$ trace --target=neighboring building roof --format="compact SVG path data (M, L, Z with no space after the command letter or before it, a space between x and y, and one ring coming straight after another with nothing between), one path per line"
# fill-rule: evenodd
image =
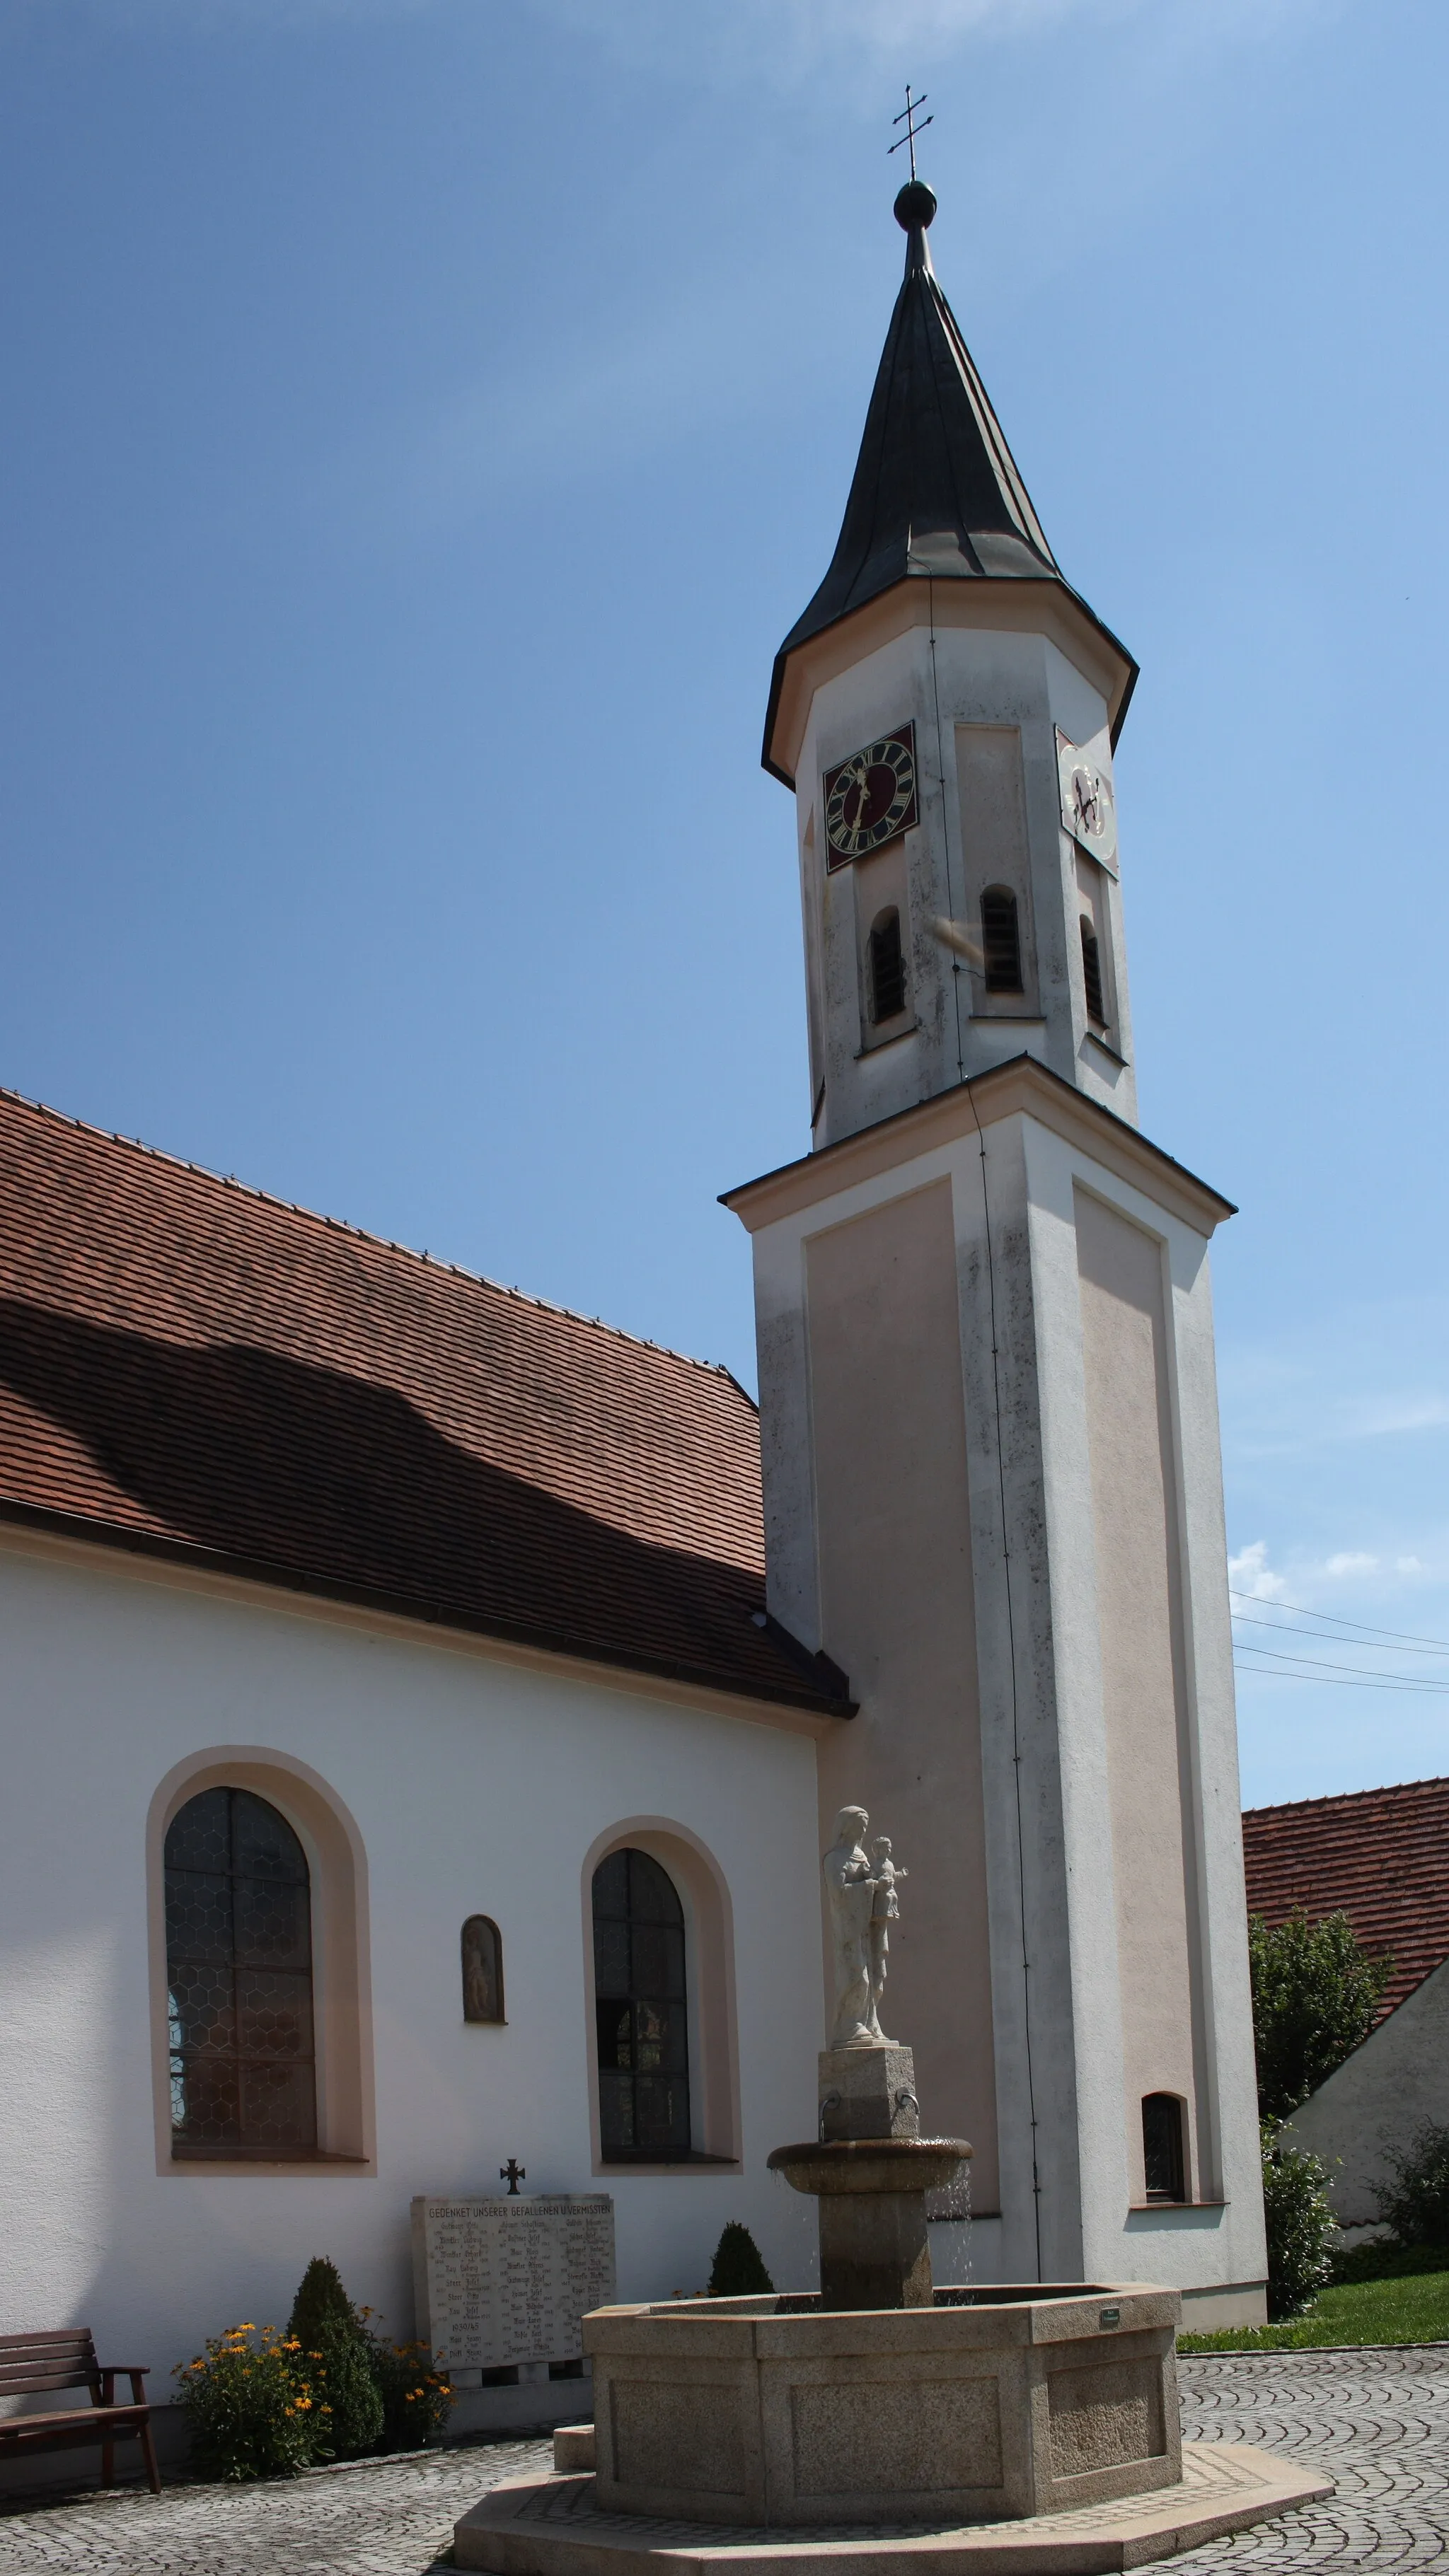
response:
M779 775L770 747L787 658L797 647L907 578L1050 581L1066 591L1100 628L1101 622L1064 580L953 313L936 280L925 236L937 202L923 182L902 188L894 210L908 237L904 280L891 317L839 537L826 577L776 655L765 733L764 766ZM1117 716L1119 726L1137 667L1118 639L1101 628L1131 673Z
M767 1701L848 1713L844 1677L765 1618L758 1415L728 1371L687 1359L0 1092L0 1513L106 1542Z
M1299 1908L1315 1922L1338 1910L1346 1914L1361 1945L1373 1955L1391 1954L1394 1964L1378 2016L1385 2019L1449 1954L1449 1778L1250 1810L1242 1816L1248 1909L1276 1927Z

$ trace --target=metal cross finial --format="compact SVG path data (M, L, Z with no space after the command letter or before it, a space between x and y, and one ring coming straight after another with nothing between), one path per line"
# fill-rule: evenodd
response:
M892 120L893 125L905 124L907 130L888 149L888 157L904 146L909 146L910 173L913 183L917 178L915 148L916 136L933 122L933 116L927 116L917 125L916 118L928 95L923 93L913 98L911 87L906 85L906 108Z
M518 2196L519 2185L526 2177L526 2169L518 2165L515 2157L511 2156L506 2165L499 2169L499 2178L506 2181L508 2185L508 2196Z

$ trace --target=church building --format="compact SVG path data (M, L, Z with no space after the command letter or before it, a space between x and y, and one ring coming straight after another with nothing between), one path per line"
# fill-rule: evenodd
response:
M971 2223L953 2206L932 2229L937 2279L1164 2281L1203 2326L1262 2317L1264 2264L1208 1247L1230 1204L1139 1133L1111 765L1136 665L1059 570L929 258L930 190L913 180L896 201L907 257L833 562L774 664L763 758L796 799L812 1088L809 1152L725 1195L754 1243L759 1411L729 1375L0 1094L0 1567L6 1780L0 1873L0 2332L85 2324L155 2378L239 2318L283 2322L305 2262L324 2253L397 2334L411 2333L410 2201L503 2188L613 2196L620 2297L699 2290L724 2222L743 2219L782 2288L811 2280L815 2212L765 2170L771 2148L813 2134L826 1998L818 1863L839 1805L862 1803L907 1869L887 1996L891 2033L914 2048L923 2128L972 2140ZM541 2361L477 2396L501 2422L581 2411Z

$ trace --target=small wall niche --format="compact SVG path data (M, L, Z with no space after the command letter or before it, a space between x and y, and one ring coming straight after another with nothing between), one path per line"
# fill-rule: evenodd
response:
M461 1935L463 2018L466 2024L503 2024L505 2020L502 1938L495 1921L483 1914L471 1915L463 1925Z

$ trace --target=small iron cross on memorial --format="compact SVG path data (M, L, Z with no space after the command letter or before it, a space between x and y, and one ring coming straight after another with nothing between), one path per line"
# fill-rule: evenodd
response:
M508 2196L518 2196L520 2182L526 2178L526 2169L518 2165L516 2159L511 2155L506 2165L499 2169L499 2178L506 2181L508 2185Z

